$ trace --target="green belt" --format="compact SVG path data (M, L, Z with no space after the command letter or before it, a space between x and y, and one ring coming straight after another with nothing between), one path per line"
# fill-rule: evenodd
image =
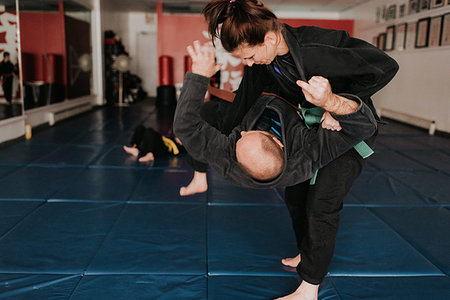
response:
M302 108L301 111L303 117L307 128L311 129L313 125L321 122L321 119L325 111L319 107L314 107L312 108ZM367 158L375 152L368 146L366 142L362 141L353 147L363 159ZM316 181L318 170L316 170L313 176L310 181L310 185L314 185Z

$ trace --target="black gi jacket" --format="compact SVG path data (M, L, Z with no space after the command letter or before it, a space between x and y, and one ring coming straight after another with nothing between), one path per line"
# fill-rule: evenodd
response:
M174 133L182 142L187 151L197 159L206 162L226 179L238 185L256 188L266 188L290 186L304 181L312 177L315 171L327 164L350 149L362 140L371 136L376 130L376 120L368 106L356 98L360 105L356 112L346 115L332 115L340 123L342 128L340 132L326 130L319 126L309 130L293 107L273 96L264 95L260 97L245 116L241 124L233 129L229 135L225 135L202 119L199 112L209 83L209 78L188 72L185 77L181 95L177 105L174 121ZM240 131L251 130L267 106L278 113L281 121L281 131L286 163L283 172L272 181L262 182L254 179L241 170L238 165L235 153L236 142L240 137Z
M284 24L283 35L299 72L302 81L307 81L314 76L322 76L328 79L334 93L339 94L343 93L356 95L368 105L377 119L376 112L370 97L386 85L394 76L398 70L398 65L394 59L372 45L362 40L350 37L346 31L339 31L310 26L305 26L294 28ZM255 65L251 67L245 66L243 79L237 91L233 104L233 115L228 117L222 132L228 133L239 124L246 113L252 106L260 94L264 91L282 95L280 88L267 65Z

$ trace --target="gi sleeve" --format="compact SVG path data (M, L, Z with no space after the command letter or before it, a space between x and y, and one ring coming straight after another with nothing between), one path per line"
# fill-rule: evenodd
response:
M350 37L346 31L339 31L310 27L304 31L302 38L304 38L301 46L309 49L303 52L303 61L308 62L305 66L306 72L312 76L319 75L326 77L329 81L335 93L350 93L362 98L370 97L390 82L397 72L399 67L396 61L384 52L378 49L365 41L355 38Z
M209 81L209 78L189 72L188 72L185 77L181 94L177 104L174 119L174 130L175 136L179 138L186 149L192 156L201 161L216 165L217 167L228 165L225 162L229 161L232 154L231 148L232 142L228 137L202 119L200 115L200 107L203 102Z

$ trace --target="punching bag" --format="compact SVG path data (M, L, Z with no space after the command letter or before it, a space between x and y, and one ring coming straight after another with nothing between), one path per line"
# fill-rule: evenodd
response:
M173 58L169 56L164 55L159 57L159 85L157 89L157 93L156 106L169 106L176 105L176 91L175 87L173 83Z

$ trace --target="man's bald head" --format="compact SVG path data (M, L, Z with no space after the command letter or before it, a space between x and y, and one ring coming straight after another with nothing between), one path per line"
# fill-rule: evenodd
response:
M273 179L280 175L284 167L285 161L281 143L270 133L262 131L241 131L241 137L236 144L236 155L238 163L242 170L257 180L265 181Z

